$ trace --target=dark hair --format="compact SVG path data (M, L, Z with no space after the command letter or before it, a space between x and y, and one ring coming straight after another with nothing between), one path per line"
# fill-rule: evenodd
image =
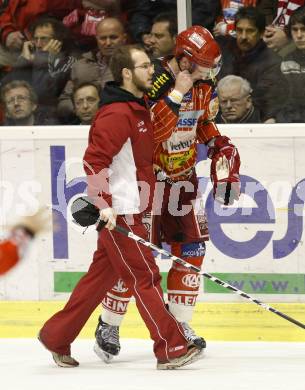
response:
M257 8L253 7L241 7L237 12L235 16L235 26L236 28L238 22L243 19L247 19L253 22L256 27L259 31L261 33L265 32L264 31L266 26L266 22L265 17Z
M74 101L74 96L76 92L80 89L84 87L90 86L96 88L97 91L99 96L101 95L101 88L100 84L99 84L95 82L89 82L84 81L84 82L79 83L75 83L74 82L73 87L72 96Z
M290 38L291 36L291 32L292 26L298 23L305 25L305 6L302 6L298 8L292 13L287 26L286 31L286 32Z
M168 29L169 33L171 36L172 37L178 34L177 17L176 13L174 12L163 12L159 14L153 19L153 24L161 22L168 22L169 24Z
M54 39L59 41L62 42L62 51L64 51L74 46L72 44L71 34L70 30L60 21L57 19L45 16L37 18L33 23L30 24L29 29L31 36L33 37L35 30L39 27L44 27L50 25L52 26L54 33Z
M144 48L138 44L134 44L130 45L124 45L117 48L112 55L110 60L109 67L112 73L115 82L121 85L123 81L122 72L123 68L133 69L134 65L133 60L131 56L132 50L136 50L140 51L145 52Z
M7 92L11 90L16 88L23 87L27 89L29 93L31 102L35 104L37 104L38 100L37 95L32 86L27 82L23 80L14 80L3 85L1 89L1 100L4 104L5 102L5 96Z

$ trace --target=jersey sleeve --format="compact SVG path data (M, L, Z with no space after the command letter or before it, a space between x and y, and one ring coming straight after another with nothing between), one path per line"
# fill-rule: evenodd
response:
M151 107L153 127L154 131L154 141L157 143L162 142L168 139L171 135L175 129L179 118L179 109L180 105L173 103L169 101L168 97L164 97L157 102Z

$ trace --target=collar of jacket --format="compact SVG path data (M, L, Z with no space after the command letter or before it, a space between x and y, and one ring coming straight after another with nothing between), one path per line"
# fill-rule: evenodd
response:
M117 102L135 102L144 107L147 108L147 106L146 102L144 98L139 98L134 95L126 90L120 87L117 83L113 81L110 81L106 83L104 88L102 92L102 96L100 106L101 107L105 105Z
M260 53L261 52L267 48L266 44L265 43L261 38L256 45L255 47L248 51L244 52L240 51L237 45L238 58L240 58L242 62L250 62L254 60Z

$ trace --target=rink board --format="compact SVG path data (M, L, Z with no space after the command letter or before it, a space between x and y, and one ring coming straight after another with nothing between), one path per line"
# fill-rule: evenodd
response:
M209 341L270 341L305 342L305 330L252 303L228 303L224 304L207 302L205 303L199 302L196 306L192 324L197 333L203 335ZM64 307L64 302L55 302L35 301L29 302L16 301L12 302L0 302L0 338L31 338L36 336L43 323L57 311ZM120 335L124 338L149 338L148 332L138 312L134 302L131 302L128 308L127 314L120 329ZM273 307L291 317L305 324L305 304L283 303L273 303ZM101 308L97 308L83 329L79 337L84 338L93 338L99 314Z
M213 203L209 178L209 162L204 148L200 146L197 170L203 195L202 199L208 211L211 239L208 244L204 270L263 300L271 302L305 302L305 251L303 241L303 212L305 196L305 125L280 125L276 124L267 126L257 125L221 127L222 132L229 135L238 147L241 157L242 197L232 208L222 208ZM84 233L71 222L69 208L73 199L87 190L82 167L82 158L86 145L88 128L79 126L64 127L0 128L0 225L11 223L19 216L27 212L34 212L40 203L53 205L53 215L57 217L58 227L44 234L38 238L25 259L16 268L0 281L0 300L66 300L71 290L88 267L96 244L96 234L93 228ZM217 286L207 280L202 280L200 300L208 302L243 302L242 298ZM171 262L158 256L158 263L163 276L163 286L166 292L166 276Z

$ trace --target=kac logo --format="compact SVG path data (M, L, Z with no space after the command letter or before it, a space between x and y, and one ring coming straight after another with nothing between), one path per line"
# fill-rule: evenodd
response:
M201 276L197 274L186 274L182 279L182 283L187 287L195 289L199 287L201 282Z

